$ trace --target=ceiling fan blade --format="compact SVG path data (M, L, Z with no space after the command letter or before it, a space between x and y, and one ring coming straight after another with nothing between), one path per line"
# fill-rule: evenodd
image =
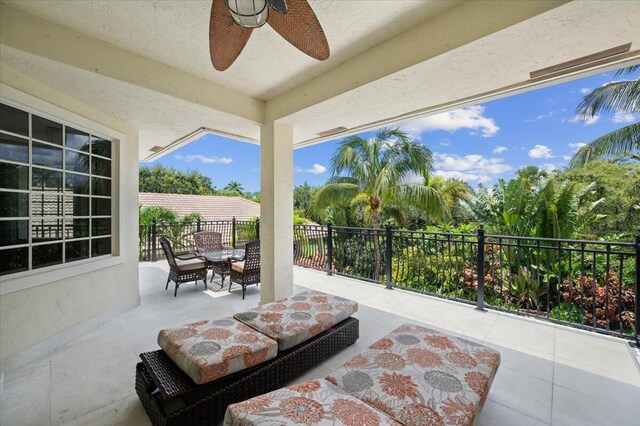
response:
M214 68L219 71L223 71L230 67L240 54L251 36L252 29L248 28L244 28L236 24L227 9L224 0L213 0L211 10L209 34L210 55Z
M287 0L288 11L284 14L276 13L270 13L267 23L286 40L299 50L312 57L319 60L324 60L328 58L330 54L329 46L323 30L314 12L306 0Z

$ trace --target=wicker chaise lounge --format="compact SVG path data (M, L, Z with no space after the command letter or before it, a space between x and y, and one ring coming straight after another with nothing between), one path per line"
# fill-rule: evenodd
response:
M237 314L232 318L196 322L177 328L160 331L159 342L164 349L140 354L141 361L136 368L136 391L152 423L156 425L210 425L222 420L229 405L278 388L356 341L359 336L359 322L350 315L357 310L357 303L319 292L309 291ZM203 350L219 356L215 363L209 362L213 357L201 357ZM237 329L230 332L222 330L229 327ZM244 350L239 346L253 346ZM258 332L262 336L250 337Z

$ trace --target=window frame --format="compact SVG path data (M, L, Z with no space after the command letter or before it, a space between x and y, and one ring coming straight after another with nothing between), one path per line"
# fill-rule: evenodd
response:
M65 249L66 242L89 240L93 238L92 234L93 218L101 218L105 216L92 215L91 206L89 213L89 236L69 239L65 238L67 222L63 221L60 240L32 243L32 217L31 198L33 194L39 192L31 190L33 167L44 168L34 164L31 152L33 143L43 143L43 141L31 137L32 119L29 120L30 136L20 136L30 141L29 146L29 184L27 190L9 189L5 192L26 193L29 198L29 243L3 247L27 247L31 253L32 247L39 245L62 243L62 263L0 276L0 295L41 285L119 264L124 262L124 240L119 233L122 228L122 218L126 217L121 197L125 192L124 180L121 175L124 152L122 148L125 138L123 133L6 85L0 83L0 102L38 116L87 133L93 137L89 143L96 138L111 140L111 178L111 196L95 196L95 198L111 198L111 233L97 238L111 238L111 254L90 257L92 249L90 244L88 258L65 263ZM63 166L61 170L62 174L62 192L66 192L66 142L63 134L62 145L48 144L62 149L62 157ZM91 188L93 174L89 173L75 172L80 175L89 177L89 184ZM45 219L60 219L56 216L41 216ZM7 163L25 165L25 164L8 160ZM67 148L73 152L83 152L73 148ZM29 265L30 269L32 257L30 254ZM94 195L86 195L90 200ZM65 201L63 196L63 216ZM88 160L92 162L92 154ZM77 217L71 215L68 219ZM95 175L100 178L106 177Z

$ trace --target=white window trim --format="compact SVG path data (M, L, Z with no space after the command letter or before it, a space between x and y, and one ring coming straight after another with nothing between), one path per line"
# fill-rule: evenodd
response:
M50 283L123 263L126 256L125 250L124 237L121 232L123 219L126 215L121 195L125 193L125 183L121 175L122 166L124 159L124 149L125 137L123 133L86 118L4 84L0 83L0 101L5 104L24 109L49 119L61 121L71 126L101 137L112 140L112 158L117 160L114 165L112 179L117 189L111 194L112 203L118 207L112 209L112 230L111 234L113 251L111 255L102 256L44 268L0 276L0 295L6 294Z

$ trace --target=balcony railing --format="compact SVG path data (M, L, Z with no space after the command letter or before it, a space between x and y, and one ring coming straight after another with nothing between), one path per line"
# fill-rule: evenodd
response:
M382 284L389 288L400 288L475 305L480 310L487 308L528 316L607 334L633 339L640 343L640 315L637 296L640 283L640 236L633 242L619 242L537 238L486 234L482 228L473 234L345 227L295 224L293 253L295 265ZM140 253L142 261L160 257L159 247L152 236L168 236L181 251L194 249L192 234L200 229L221 232L228 245L236 246L259 237L259 222L232 221L169 223L141 226Z

